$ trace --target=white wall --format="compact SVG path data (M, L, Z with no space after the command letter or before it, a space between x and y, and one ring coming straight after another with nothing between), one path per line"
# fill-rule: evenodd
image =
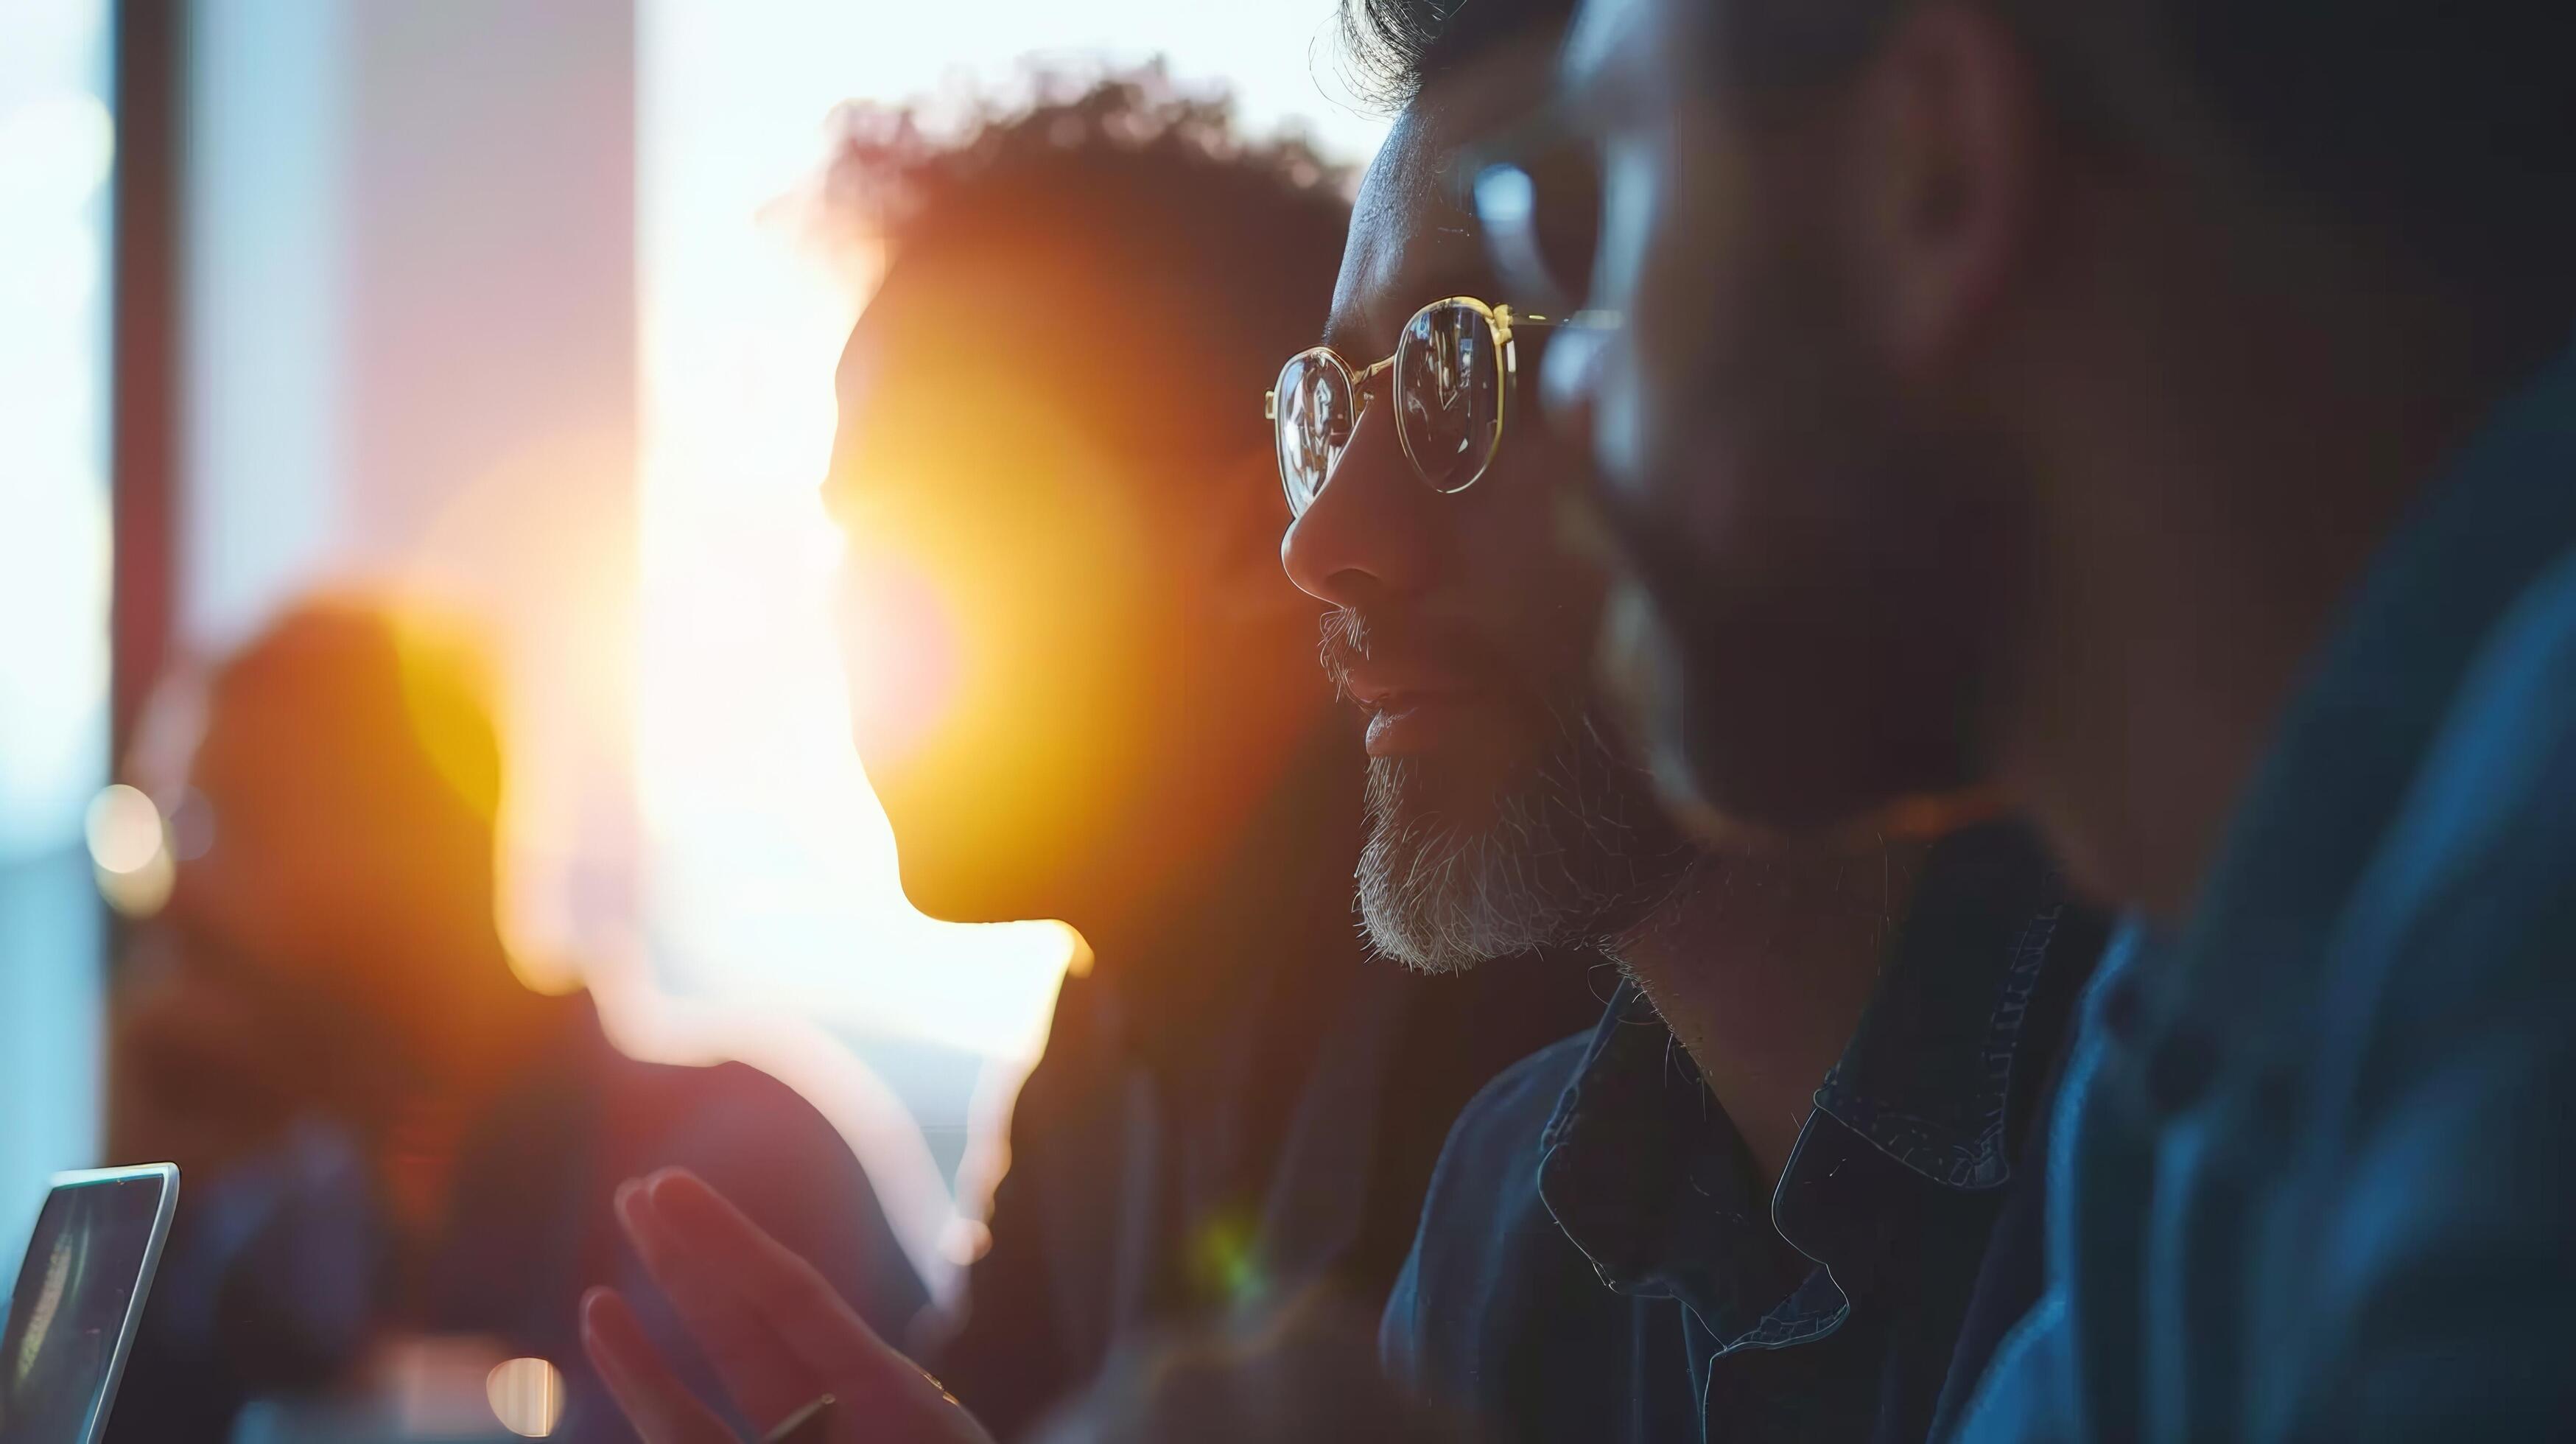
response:
M199 0L194 25L187 338L190 423L183 536L181 642L203 656L237 643L285 601L317 587L389 588L439 603L478 624L503 665L511 762L504 912L522 967L537 984L602 983L612 1034L632 1050L676 1062L748 1057L802 1090L851 1137L926 1273L949 1215L946 1188L905 1109L845 1047L723 994L674 1007L655 984L634 789L637 409L636 42L630 0Z
M231 644L294 592L355 578L415 590L476 620L501 652L513 714L517 924L534 960L626 936L635 909L626 745L631 689L635 395L633 24L628 0L439 0L200 0L196 13L188 329L191 430L183 550L183 640L203 650Z

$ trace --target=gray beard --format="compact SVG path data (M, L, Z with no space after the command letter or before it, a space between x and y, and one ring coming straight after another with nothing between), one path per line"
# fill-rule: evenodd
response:
M1561 728L1558 744L1535 774L1496 797L1490 821L1470 829L1429 809L1422 762L1411 758L1371 758L1366 785L1367 840L1357 870L1358 906L1376 951L1410 968L1427 973L1458 973L1490 959L1555 948L1594 947L1635 928L1671 897L1699 855L1657 805L1650 777L1620 757L1588 715Z

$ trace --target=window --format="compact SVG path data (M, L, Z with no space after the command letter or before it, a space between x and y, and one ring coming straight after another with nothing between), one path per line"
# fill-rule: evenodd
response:
M115 130L110 98L107 0L18 0L0 11L0 518L0 785L0 1272L10 1272L48 1172L94 1162L101 918L82 837L84 810L106 779L108 722L110 545L108 299Z

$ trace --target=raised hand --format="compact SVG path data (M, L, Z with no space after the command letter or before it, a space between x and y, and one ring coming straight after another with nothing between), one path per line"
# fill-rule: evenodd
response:
M773 1429L822 1394L834 1396L828 1436L836 1444L990 1444L989 1437L968 1412L931 1377L876 1335L814 1267L775 1240L697 1176L674 1168L622 1186L615 1201L620 1220L640 1256L744 1415L762 1430ZM641 1330L623 1298L597 1288L583 1301L583 1344L610 1390L647 1444L733 1444L731 1428L688 1390Z

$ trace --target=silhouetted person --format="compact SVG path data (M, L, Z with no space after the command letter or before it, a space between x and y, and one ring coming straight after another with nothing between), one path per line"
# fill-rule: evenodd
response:
M853 1157L818 1114L783 1086L739 1064L699 1070L634 1063L608 1045L586 996L539 996L518 981L495 923L495 823L505 758L471 655L431 629L364 603L322 602L292 609L212 673L200 695L165 693L163 731L181 724L167 709L197 702L203 722L178 776L139 778L169 812L178 872L167 906L137 929L114 994L110 1154L179 1162L183 1201L114 1420L116 1437L138 1441L221 1440L245 1398L354 1383L378 1344L398 1336L475 1335L509 1355L547 1358L569 1378L561 1437L615 1439L626 1433L574 1342L575 1303L584 1289L633 1275L610 1208L615 1183L649 1167L680 1163L719 1178L765 1225L799 1241L868 1317L899 1329L925 1301ZM681 1337L657 1314L648 1325L673 1342Z
M1151 72L987 122L954 147L921 140L902 117L862 117L836 186L891 258L839 367L840 433L825 497L851 542L845 615L858 750L891 818L908 895L949 920L1062 917L1084 932L1097 962L1065 983L1044 1058L1025 1088L962 1335L923 1361L1000 1436L1089 1382L1115 1343L1136 1330L1266 1305L1317 1281L1340 1286L1373 1310L1401 1265L1443 1134L1462 1102L1507 1062L1598 1013L1581 969L1522 959L1464 979L1425 979L1367 955L1351 903L1363 805L1360 749L1314 661L1319 609L1280 582L1274 560L1282 509L1260 397L1283 356L1306 344L1330 294L1348 207L1305 148L1232 135L1222 107L1180 97ZM850 1377L795 1358L741 1384L779 1416ZM824 1331L812 1349L864 1367L884 1351ZM633 1402L665 1429L690 1427L649 1383ZM777 1357L775 1340L731 1333L743 1356ZM668 1190L681 1206L707 1200L685 1181ZM620 1338L614 1301L602 1306L611 1349ZM885 1415L845 1420L854 1438ZM716 1270L758 1290L752 1269Z

